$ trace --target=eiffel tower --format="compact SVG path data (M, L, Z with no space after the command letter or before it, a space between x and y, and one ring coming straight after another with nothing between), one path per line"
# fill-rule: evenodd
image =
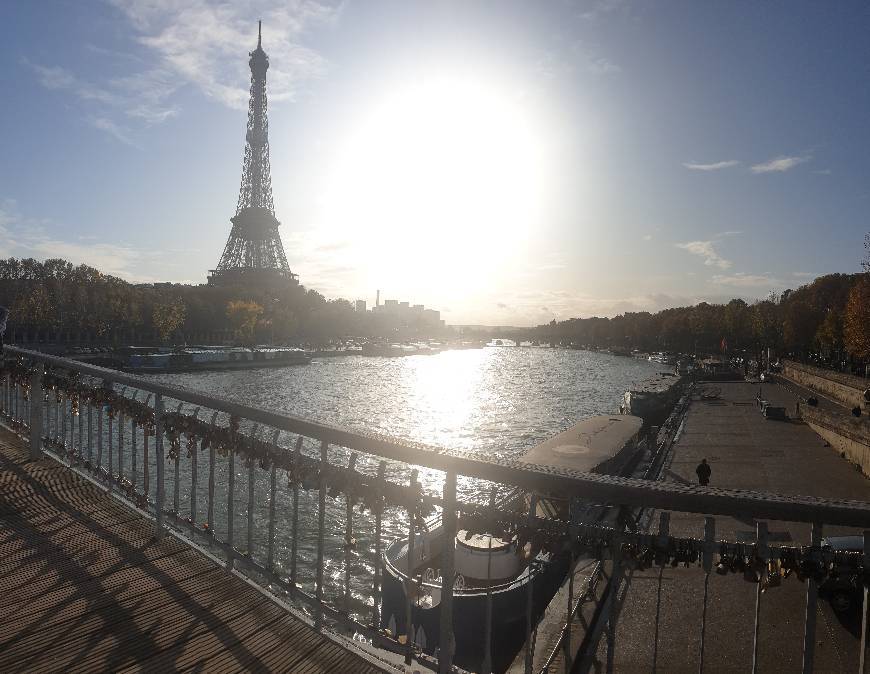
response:
M297 284L297 276L290 271L278 230L280 223L275 216L271 185L269 152L266 84L266 74L269 64L268 58L261 45L261 22L259 23L257 49L250 53L251 82L245 152L241 183L236 213L231 219L232 230L216 269L210 271L208 285L241 286L265 289Z

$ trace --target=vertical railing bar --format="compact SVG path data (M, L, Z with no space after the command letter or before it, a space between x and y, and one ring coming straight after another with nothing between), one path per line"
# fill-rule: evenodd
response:
M811 674L813 667L815 644L818 586L813 573L807 579L804 638L802 670L803 674ZM821 545L822 523L812 523L811 528L810 544L812 548L818 549Z
M660 627L662 586L663 581L664 565L660 565L659 569L657 587L656 610L654 632L654 644L652 666L653 671L657 671L658 650ZM667 550L669 545L669 534L670 512L660 512L660 518L658 536L658 545L660 549Z
M535 644L533 637L533 587L534 559L530 559L528 569L528 575L526 605L526 634L525 645L526 649L525 660L525 674L532 674L533 668ZM528 521L530 525L534 520L536 515L538 496L533 493L530 498Z
M870 574L870 535L870 531L865 530L863 533L863 571L862 575L863 585L862 621L860 642L859 671L862 674L867 674L868 668L867 648L868 626L868 620L870 620Z
M124 478L123 469L124 433L124 414L119 412L118 419L118 477L119 485Z
M38 365L31 374L30 381L30 385L31 389L30 394L31 401L30 412L30 439L29 458L36 461L42 457L42 415L43 395L42 391L43 371L43 367Z
M293 510L291 526L291 532L292 538L291 543L290 580L293 591L297 591L297 568L299 505L299 489L298 480L294 479L293 486ZM302 460L302 456L301 449L303 444L304 438L300 435L297 439L295 447L294 458L294 464L295 471L298 476Z
M619 584L621 580L621 532L617 532L611 542L611 551L612 565L609 596L609 614L607 628L607 648L606 673L610 674L614 671L615 649L615 642L617 622L618 596ZM669 512L662 514L669 516Z
M164 499L165 495L164 472L164 465L165 461L164 452L163 421L163 399L160 393L155 395L155 435L156 481L157 479L155 505L157 525L157 538L162 539L164 531Z
M173 514L176 522L178 522L180 515L180 469L181 457L180 436L178 439L179 446L174 461L173 492ZM177 407L176 414L181 414L184 403L180 402Z
M103 437L103 402L100 401L98 410L97 425L97 463L98 473L102 473L102 459Z
M760 625L760 611L762 591L762 585L761 578L757 578L755 611L754 616L753 651L752 652L752 674L757 674L758 670L758 652ZM764 563L764 568L762 568L762 574L767 573L766 564L769 556L767 522L757 522L756 535L756 551L755 555L756 559Z
M351 597L350 582L350 573L352 554L352 548L354 544L353 533L353 507L354 503L353 496L354 491L353 476L355 466L357 459L357 453L352 453L349 459L347 470L349 486L346 493L346 519L345 542L345 567L344 590L344 612L346 616L350 616L350 601Z
M138 481L137 440L137 421L135 416L131 416L130 420L131 446L131 484L134 494L135 492ZM140 391L137 389L131 399L135 402Z
M255 462L252 457L247 457L248 469L248 497L247 520L247 554L252 561L254 557L254 550L253 546L254 542L253 534L254 526L254 500L255 478ZM259 429L259 425L255 424L250 436L252 442L255 442Z
M455 580L455 553L457 520L456 511L456 489L457 475L455 471L448 471L445 475L443 490L442 524L443 536L441 568L442 579L441 590L439 637L439 674L447 674L451 671L455 645L453 626L453 588Z
M231 445L228 452L228 479L227 504L227 546L228 546L226 567L228 571L232 570L234 565L235 550L234 545L234 495L235 473L235 451L236 419L231 417L230 423L231 433Z
M704 546L702 556L702 567L704 571L704 583L701 626L700 631L699 658L698 672L702 674L704 666L706 624L709 590L709 581L712 568L712 564L715 541L715 519L709 516L705 517L704 534Z
M485 533L488 537L487 553L486 598L484 632L484 657L482 665L482 674L491 674L492 668L492 591L491 575L492 555L492 540L495 533L493 530ZM496 488L493 488L490 493L488 512L494 514L496 497Z
M88 443L87 441L88 449L88 463L92 474L94 472L93 457L93 439L92 418L93 402L89 400L87 404L87 431Z
M572 668L573 660L573 654L571 646L571 637L574 603L574 579L577 554L575 544L578 503L576 498L570 498L569 505L568 542L570 555L567 612L565 628L563 635L563 648L564 670L565 674L569 674Z
M119 488L120 487L124 478L123 470L124 432L123 434L124 422L124 417L123 412L119 410L118 415L118 460L117 475ZM126 386L125 386L120 389L119 395L124 398L127 388Z
M62 457L66 459L69 465L72 465L70 458L68 449L66 445L66 430L67 412L66 408L67 398L65 394L59 392L60 400L58 404L60 408L61 421L59 443L60 444L59 451Z
M190 529L192 534L196 531L197 509L198 471L198 440L195 436L187 440L191 454L191 482L190 505ZM195 421L198 417L200 407L198 407L194 410L193 417Z
M213 540L215 533L214 508L215 502L215 472L216 454L214 442L209 442L209 465L208 488L207 517L207 525L211 540ZM212 426L216 425L218 415L218 411L215 411L210 422Z
M315 616L315 626L318 630L322 628L323 604L324 539L325 521L326 495L327 486L326 481L326 476L328 461L328 445L327 441L321 441L320 453L318 511L317 565L316 572L316 584L315 593L316 597Z
M277 488L277 471L275 463L273 459L270 466L270 489L269 506L268 529L267 556L267 568L270 572L274 572L275 519ZM277 428L273 434L271 445L273 452L278 453L278 442L281 431Z
M108 427L108 432L107 436L108 442L107 454L108 458L108 490L110 494L112 492L114 471L113 464L114 464L112 448L113 430L114 413L111 407L107 407Z
M406 610L405 631L406 638L405 651L405 664L410 665L412 661L414 631L413 627L412 598L414 578L414 561L416 530L416 515L419 498L419 486L417 482L418 471L416 469L411 471L410 486L410 497L408 509L409 523L409 532L407 552L405 591L405 606Z
M373 627L379 630L381 619L380 607L381 595L382 555L381 539L382 535L383 495L384 479L386 467L386 461L380 461L378 465L375 500L374 504L375 530L374 536L375 540L374 578L373 597L374 601L373 620Z

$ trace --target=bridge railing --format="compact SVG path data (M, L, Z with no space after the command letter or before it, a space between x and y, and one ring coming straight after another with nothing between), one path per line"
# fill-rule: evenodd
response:
M5 347L0 411L8 424L29 440L32 459L49 453L98 482L130 506L153 518L157 537L167 532L209 547L232 568L302 609L317 629L333 629L445 672L454 670L455 537L459 526L470 531L494 532L551 552L550 560L566 554L572 567L581 559L600 559L599 572L611 590L608 601L617 602L617 587L626 569L646 565L700 565L705 574L704 617L711 570L752 574L758 584L758 603L764 586L788 571L807 579L804 660L806 672L812 669L818 584L832 574L853 574L870 579L868 556L820 547L823 524L870 529L870 503L726 490L578 472L506 459L500 460L358 432L245 405L140 377L14 347ZM406 607L394 622L381 615L385 546L393 539L406 539L408 565L432 515L440 516L444 544L438 577L406 581ZM753 543L716 540L714 515L811 523L813 534L809 547L772 546L762 521ZM623 517L595 518L580 503L664 511L657 534L626 530ZM441 594L437 646L414 621L415 593L409 583ZM479 661L461 660L462 668L484 671L493 669L493 587L487 584ZM567 593L563 627L564 669L570 672L575 655L570 636L579 605L590 597L589 588L571 588ZM669 535L669 511L705 514L704 536L696 539ZM533 672L539 603L529 593L525 600L525 670ZM616 610L611 610L596 629L607 629L608 647L612 652ZM541 498L570 504L544 515L538 507ZM759 625L757 604L752 657L756 663ZM861 662L863 668L867 625L863 620ZM516 493L530 494L529 498L499 498ZM699 658L703 661L704 623Z

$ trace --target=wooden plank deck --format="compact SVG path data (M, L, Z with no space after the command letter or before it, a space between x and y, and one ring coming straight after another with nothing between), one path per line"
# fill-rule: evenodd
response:
M296 672L376 672L380 670L354 652L346 650L183 543L169 536L157 543L152 524L107 496L103 491L50 458L30 463L24 443L5 429L0 429L0 672L62 671L67 672L121 671Z

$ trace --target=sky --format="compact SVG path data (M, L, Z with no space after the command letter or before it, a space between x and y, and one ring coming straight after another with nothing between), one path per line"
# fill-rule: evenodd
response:
M279 0L1 0L0 10L0 256L66 258L136 282L203 283L223 252L237 200L243 155L249 81L248 52L256 47L257 21L263 19L263 47L271 59L267 82L273 193L287 259L302 284L332 298L405 300L435 308L452 324L524 325L742 297L749 301L804 284L823 273L859 271L870 221L870 4L863 2L704 2L637 0L539 1Z

